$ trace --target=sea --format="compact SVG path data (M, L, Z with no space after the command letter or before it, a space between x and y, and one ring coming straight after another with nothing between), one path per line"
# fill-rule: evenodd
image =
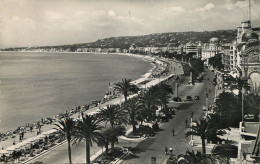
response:
M19 126L23 126L27 123L32 123L44 118L49 117L73 108L80 105L84 105L89 103L93 100L99 100L103 98L109 87L109 83L115 83L120 81L124 78L135 80L139 78L146 73L152 68L151 64L139 58L113 54L69 53L54 53L32 52L0 52L0 132L5 132L16 129Z

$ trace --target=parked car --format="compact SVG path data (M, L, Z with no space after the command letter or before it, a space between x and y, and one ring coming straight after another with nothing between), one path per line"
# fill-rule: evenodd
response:
M199 100L201 98L199 96L195 96L195 100Z
M234 145L222 144L217 144L219 145L215 145L212 150L211 153L213 155L218 155L231 158L237 158L238 152L238 147Z
M190 81L189 80L188 85L194 85L196 84L192 81Z
M169 122L169 118L166 116L162 116L161 118L162 122Z
M181 102L182 101L180 97L175 97L174 96L173 101L177 102Z
M207 111L208 110L206 106L203 106L202 109L203 111Z
M192 97L191 96L187 96L186 99L186 101L192 101Z

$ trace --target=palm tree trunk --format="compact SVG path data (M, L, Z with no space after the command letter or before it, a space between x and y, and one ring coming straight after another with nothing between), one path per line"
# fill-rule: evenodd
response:
M206 155L206 151L205 142L205 137L201 137L202 143L202 154L205 155Z
M87 140L86 142L86 164L90 164L90 146Z
M133 132L136 132L136 127L134 122L132 122Z
M114 150L114 142L112 138L111 145L111 151L113 154Z
M124 95L125 99L125 103L127 103L127 95Z
M108 145L110 144L106 143L105 146L106 151L105 149L106 153L107 155L108 153Z
M72 163L71 155L71 151L70 140L68 140L68 151L69 159L69 163Z

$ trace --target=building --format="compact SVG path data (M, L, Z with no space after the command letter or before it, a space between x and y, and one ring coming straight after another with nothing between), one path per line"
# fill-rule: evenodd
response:
M251 93L259 94L260 92L260 52L259 33L259 29L255 29L251 28L251 24L250 20L246 20L248 21L243 21L241 22L241 26L237 28L237 38L233 48L233 63L232 67L233 71L236 71L238 77L245 78L243 79L247 80L250 85L250 89Z
M224 66L224 70L229 71L231 66L231 60L232 48L232 44L230 43L224 43L226 44L222 44L222 52L221 50L222 58L222 62Z
M216 54L221 53L219 52L223 49L222 48L220 44L219 39L215 37L211 38L209 41L209 43L207 43L203 44L202 49L202 54L201 56L202 60L208 59L215 56Z
M185 44L183 48L183 51L187 54L192 54L194 58L195 57L200 57L201 55L201 45L200 41L199 43L195 43L189 42Z
M257 157L259 160L259 149L258 150L257 151L256 146L259 148L259 131L260 126L259 122L243 122L245 123L240 122L239 132L240 136L238 146L238 159L247 161L247 163L252 162L254 162Z

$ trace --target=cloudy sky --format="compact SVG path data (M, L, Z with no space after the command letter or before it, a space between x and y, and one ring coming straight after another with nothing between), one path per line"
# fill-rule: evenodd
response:
M0 0L0 48L23 46L34 46L55 45L91 42L100 39L113 36L139 35L166 32L197 31L227 29L234 29L239 26L242 19L247 18L248 12L248 0ZM260 0L251 0L252 10L252 24L256 27L260 27Z

